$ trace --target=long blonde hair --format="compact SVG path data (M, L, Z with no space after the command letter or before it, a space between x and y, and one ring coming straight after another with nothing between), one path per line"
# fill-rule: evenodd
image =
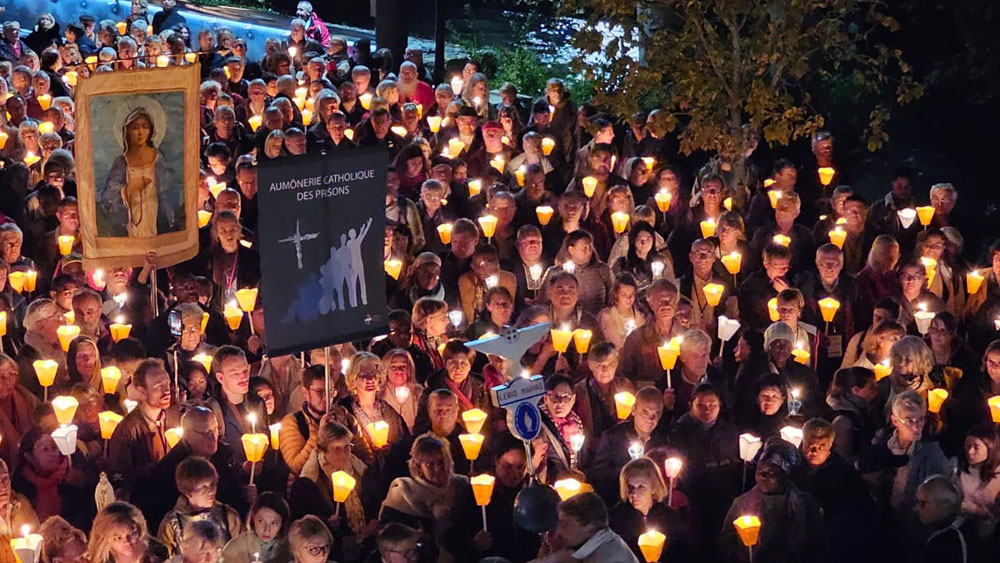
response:
M111 546L115 530L120 527L127 527L138 532L144 550L148 548L148 534L146 520L138 508L126 502L117 501L110 504L100 511L94 520L87 552L91 563L107 563L112 561Z

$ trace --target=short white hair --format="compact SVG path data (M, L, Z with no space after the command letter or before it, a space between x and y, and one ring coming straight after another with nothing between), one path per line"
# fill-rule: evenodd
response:
M893 397L891 406L892 414L898 418L902 418L904 411L913 412L924 414L926 411L926 403L919 393L913 390L907 390Z
M933 185L930 189L929 195L933 196L936 191L940 191L945 193L949 198L953 200L957 200L958 195L957 191L951 183L938 183Z
M32 302L27 308L24 319L24 326L26 330L30 332L34 330L38 322L44 319L52 316L58 313L58 306L52 299L43 298Z

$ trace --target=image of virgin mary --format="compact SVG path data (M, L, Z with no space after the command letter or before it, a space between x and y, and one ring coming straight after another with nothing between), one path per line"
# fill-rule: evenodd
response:
M170 199L170 174L164 157L154 142L157 124L146 107L136 107L125 118L120 131L123 153L114 159L104 187L97 200L103 208L116 236L125 236L137 238L148 238L168 232L179 230L184 225L178 225L178 204Z

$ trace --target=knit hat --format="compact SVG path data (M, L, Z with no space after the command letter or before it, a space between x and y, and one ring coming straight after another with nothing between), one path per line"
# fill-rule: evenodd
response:
M780 321L772 324L764 332L765 348L768 348L772 342L779 340L786 340L791 343L795 343L795 333L787 323L781 322Z
M777 436L773 436L766 441L763 448L758 456L757 463L759 465L766 462L777 466L783 470L786 475L790 475L793 469L800 464L801 458L798 449L792 444Z
M427 264L436 264L439 268L442 264L441 258L436 254L432 252L423 252L415 258L411 268L416 269Z

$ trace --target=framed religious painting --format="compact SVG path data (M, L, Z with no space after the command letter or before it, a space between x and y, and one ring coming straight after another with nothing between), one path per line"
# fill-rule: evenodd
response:
M159 266L169 266L192 258L198 252L197 195L200 137L199 65L98 73L80 81L76 91L76 162L84 268L124 266L140 267L149 251L157 252Z

